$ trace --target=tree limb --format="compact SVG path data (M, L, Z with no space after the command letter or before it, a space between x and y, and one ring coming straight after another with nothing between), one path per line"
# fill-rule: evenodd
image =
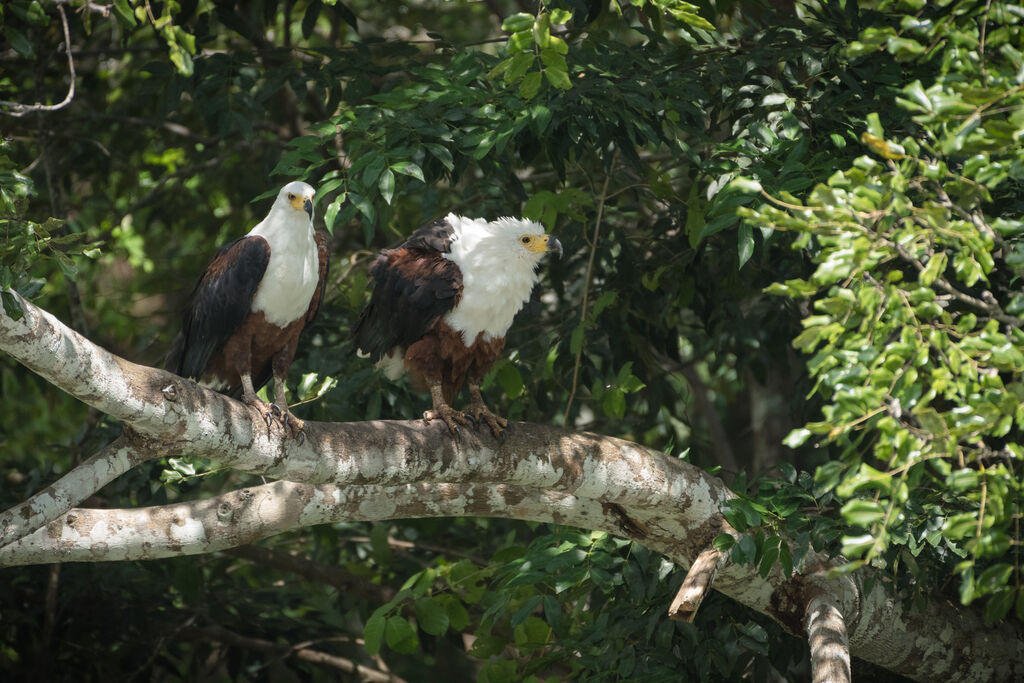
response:
M466 515L490 515L569 524L630 537L686 567L721 533L736 534L718 511L731 494L721 481L688 464L625 440L521 423L503 443L466 429L454 440L442 425L424 426L422 422L307 423L305 442L289 438L281 429L268 429L256 410L169 373L128 362L92 344L46 312L19 298L25 315L15 321L0 309L0 349L59 387L125 423L132 446L139 451L205 456L224 466L286 480L189 503L134 510L75 510L0 550L0 566L41 562L151 558L227 549L286 529L339 520ZM960 681L1007 680L1024 677L1024 634L1014 621L987 629L977 611L934 600L920 611L910 611L870 566L836 579L824 579L833 562L814 554L792 579L783 576L778 568L762 578L754 565L727 564L720 568L713 587L753 609L771 616L793 633L805 635L804 619L810 599L824 592L845 620L852 654L918 680L940 677Z
M811 599L807 607L806 622L807 633L811 652L812 683L849 683L851 679L849 645L843 616L827 594L823 593Z
M0 548L23 537L34 530L54 520L113 480L146 460L160 456L158 451L139 452L123 435L57 481L38 492L29 499L0 514Z

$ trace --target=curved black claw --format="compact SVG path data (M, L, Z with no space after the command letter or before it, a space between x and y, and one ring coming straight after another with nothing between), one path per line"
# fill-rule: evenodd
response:
M459 424L466 425L468 421L466 414L448 408L447 410L426 410L423 414L423 419L425 423L429 425L433 420L438 419L442 420L446 425L450 434L457 438L461 438L461 434Z
M280 413L278 419L284 429L295 438L298 439L299 446L303 444L305 440L305 425L304 421L296 417L287 409L279 409Z
M513 423L510 421L508 421L498 437L498 440L500 444L504 445L510 435L513 431Z

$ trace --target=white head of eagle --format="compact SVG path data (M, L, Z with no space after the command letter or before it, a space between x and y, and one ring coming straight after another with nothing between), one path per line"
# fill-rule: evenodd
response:
M562 253L558 239L546 234L540 224L526 219L506 218L490 221L451 214L415 231L399 248L382 251L370 269L375 288L352 333L358 354L371 357L392 379L407 371L416 387L431 390L435 415L442 418L452 430L462 414L451 410L449 404L466 381L471 395L470 411L485 419L497 435L502 420L487 410L479 393L480 380L500 354L509 327L531 297L539 297L538 266L542 257L548 252Z
M312 222L314 189L303 181L293 181L281 188L267 216L244 236L220 248L196 285L183 320L183 328L168 356L167 367L182 376L197 379L212 388L240 397L257 408L268 422L273 418L301 431L302 423L288 411L285 381L303 328L314 319L322 298L327 274L329 257L326 237L315 233ZM275 399L281 406L268 406L254 393L273 376L275 380Z

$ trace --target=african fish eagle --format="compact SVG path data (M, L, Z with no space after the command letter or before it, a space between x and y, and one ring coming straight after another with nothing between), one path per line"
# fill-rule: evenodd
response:
M294 434L302 434L304 424L288 409L286 380L303 328L315 318L323 296L329 261L326 236L313 230L313 188L304 182L294 181L281 188L266 218L254 227L248 234L220 248L195 287L178 336L169 355L166 367L184 377L192 378L213 389L241 398L246 403L257 408L268 425L275 419ZM274 375L275 404L267 404L255 394Z
M480 381L500 354L513 319L539 288L537 269L541 258L548 252L562 253L561 243L536 222L512 217L489 221L450 214L417 230L399 248L382 250L369 270L375 285L370 300L355 325L352 337L359 356L367 356L393 380L406 371L417 389L430 391L434 409L424 412L424 420L442 419L453 434L470 419L485 421L497 438L507 426L507 420L489 411L480 392ZM450 405L465 381L471 399L466 413L454 410Z

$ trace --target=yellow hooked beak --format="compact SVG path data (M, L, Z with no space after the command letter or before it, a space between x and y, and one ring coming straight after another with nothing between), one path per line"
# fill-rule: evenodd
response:
M520 239L523 245L529 252L538 253L552 252L557 253L560 258L562 254L562 245L556 237L544 234L546 235L525 235Z
M295 194L289 194L288 199L292 209L305 211L312 221L314 207L313 206L312 196L306 196Z

